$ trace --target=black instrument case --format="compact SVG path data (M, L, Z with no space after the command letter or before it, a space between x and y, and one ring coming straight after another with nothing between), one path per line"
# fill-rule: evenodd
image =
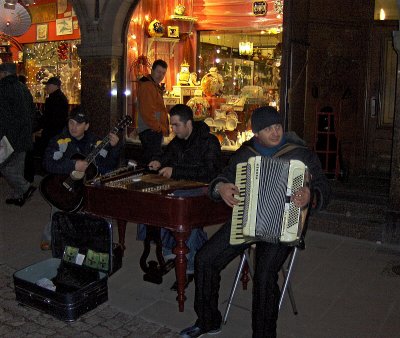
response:
M113 244L112 225L104 219L92 215L81 213L74 213L58 212L53 215L52 222L52 258L37 263L15 272L13 276L16 296L16 300L21 304L32 307L64 321L73 321L82 315L108 300L108 277L122 266L122 259L123 251L120 245ZM42 284L47 284L45 288Z

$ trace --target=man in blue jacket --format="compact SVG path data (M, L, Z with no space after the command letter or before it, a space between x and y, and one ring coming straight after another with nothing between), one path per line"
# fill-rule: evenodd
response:
M84 159L73 159L73 155L78 154L85 156L92 152L102 140L89 131L89 120L86 114L82 112L80 106L76 106L71 112L68 122L68 126L64 129L62 133L51 139L44 154L43 165L46 171L52 174L69 174L74 171L85 173L90 164ZM110 133L109 136L110 141L108 145L100 151L94 162L100 174L103 174L116 168L119 162L121 146L119 142L119 138L115 133ZM51 239L51 218L50 221L45 227L40 245L42 250L49 250ZM53 205L51 215L58 210Z

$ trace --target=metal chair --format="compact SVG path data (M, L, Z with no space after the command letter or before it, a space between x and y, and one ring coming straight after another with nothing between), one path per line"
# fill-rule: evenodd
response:
M289 296L292 308L294 315L297 315L298 313L292 289L290 281L290 277L291 277L295 259L297 255L299 249L304 249L304 242L302 239L298 245L297 245L289 256L288 261L286 268L283 266L281 270L282 275L284 280L281 289L281 294L279 302L279 310L280 310L286 291L288 291ZM225 326L227 319L236 289L246 264L247 264L250 274L252 279L254 274L249 254L250 248L241 255L241 259L239 265L229 298L223 319L223 323Z

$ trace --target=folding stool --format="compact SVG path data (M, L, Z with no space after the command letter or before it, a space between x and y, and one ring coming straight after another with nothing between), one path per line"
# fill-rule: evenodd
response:
M304 242L302 239L301 242L297 245L289 256L288 263L286 268L283 266L281 270L284 280L283 284L281 288L281 294L279 302L279 310L280 310L286 290L288 291L289 296L292 308L294 315L298 314L293 293L291 286L290 279L296 256L299 249L304 249ZM226 324L228 316L235 292L243 270L246 264L248 266L251 278L253 278L253 268L249 256L250 248L241 255L241 259L239 265L229 298L223 319L223 324Z

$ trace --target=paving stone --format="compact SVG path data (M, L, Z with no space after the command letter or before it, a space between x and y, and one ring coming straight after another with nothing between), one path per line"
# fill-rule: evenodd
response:
M107 328L111 330L114 330L124 326L125 324L126 323L122 321L118 318L113 318L112 320L108 320L103 322L102 325Z
M111 335L111 330L108 328L102 325L98 325L100 326L93 327L89 332L99 337L110 337Z
M56 332L56 330L50 328L44 327L46 326L41 326L41 329L39 331L40 334L42 334L42 336L55 336ZM45 325L45 322L42 324Z

